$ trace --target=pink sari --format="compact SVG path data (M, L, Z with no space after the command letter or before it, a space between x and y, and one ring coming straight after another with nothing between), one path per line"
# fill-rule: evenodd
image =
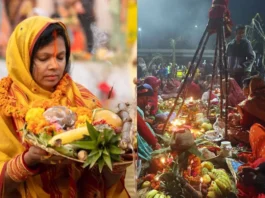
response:
M228 101L228 105L234 107L236 106L241 102L246 99L244 95L242 90L236 81L232 78L230 78L229 81L229 90Z

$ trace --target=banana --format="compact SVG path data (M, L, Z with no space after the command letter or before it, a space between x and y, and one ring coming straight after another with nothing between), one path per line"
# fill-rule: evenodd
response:
M157 194L152 198L160 198L161 193L160 195L159 193Z
M224 170L220 169L213 169L212 172L216 177L217 178L221 176L227 177L228 179L228 175L227 174Z
M217 185L216 182L213 181L211 184L211 185L208 190L210 191L214 191L215 193L218 197L222 197L222 192Z
M224 177L218 177L218 180L224 184L228 190L231 190L232 186L231 187L231 182L228 178Z
M202 163L201 162L201 167L203 167L204 169L204 167L208 169L210 171L212 171L214 169L214 165L210 162L206 161Z
M146 198L154 198L154 196L159 192L156 190L152 190L148 192L146 196Z
M215 174L211 172L208 172L208 175L212 178L210 179L215 180L216 178Z
M210 198L216 198L216 195L214 191L208 191L207 196L205 197Z
M75 141L80 140L84 138L84 135L87 135L88 137L89 133L87 127L82 127L75 129L61 133L57 135L53 136L51 140L49 140L48 144L52 146L58 145L62 145L69 144Z
M223 193L223 194L227 194L229 191L229 187L227 187L225 183L224 183L219 179L215 180L215 181L217 185Z
M203 167L202 170L202 174L203 176L207 174L209 171L206 167Z

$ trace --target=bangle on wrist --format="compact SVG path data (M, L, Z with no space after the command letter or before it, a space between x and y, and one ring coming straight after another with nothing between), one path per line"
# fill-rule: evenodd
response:
M28 179L28 177L32 176L38 173L39 171L39 169L33 170L31 169L25 164L24 159L23 159L26 152L22 153L24 154L17 155L14 159L11 159L7 164L7 170L6 170L8 175L13 181L18 182L22 182Z

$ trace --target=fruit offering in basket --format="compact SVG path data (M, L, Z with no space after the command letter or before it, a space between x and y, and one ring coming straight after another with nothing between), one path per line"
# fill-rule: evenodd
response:
M23 139L27 144L38 146L51 154L62 156L71 160L84 163L83 167L90 166L91 169L94 165L98 165L99 170L101 171L106 164L111 170L114 164L128 166L132 162L126 162L121 159L121 155L130 148L132 147L131 134L131 129L132 121L127 110L125 109L120 110L117 114L109 110L101 109L92 110L85 107L73 107L56 106L46 109L43 108L31 108L26 115L26 123L23 129Z
M213 164L210 162L206 161L201 164L202 170L202 174L203 182L206 184L210 185L209 189L208 187L208 191L207 198L221 198L226 197L229 192L231 192L232 188L232 182L229 177L225 170L221 169L215 169Z

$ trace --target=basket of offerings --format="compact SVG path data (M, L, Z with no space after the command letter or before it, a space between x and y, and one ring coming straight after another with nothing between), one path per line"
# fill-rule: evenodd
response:
M56 155L78 162L83 163L84 168L88 166L91 168L97 165L101 173L104 166L108 166L111 170L115 169L125 168L131 165L133 161L129 161L122 159L121 155L128 151L133 150L132 141L132 120L130 116L127 103L119 106L117 113L103 108L92 110L85 107L73 107L55 106L47 109L41 108L30 108L26 115L26 123L23 129L23 141L28 144L37 146L48 152L51 155Z

